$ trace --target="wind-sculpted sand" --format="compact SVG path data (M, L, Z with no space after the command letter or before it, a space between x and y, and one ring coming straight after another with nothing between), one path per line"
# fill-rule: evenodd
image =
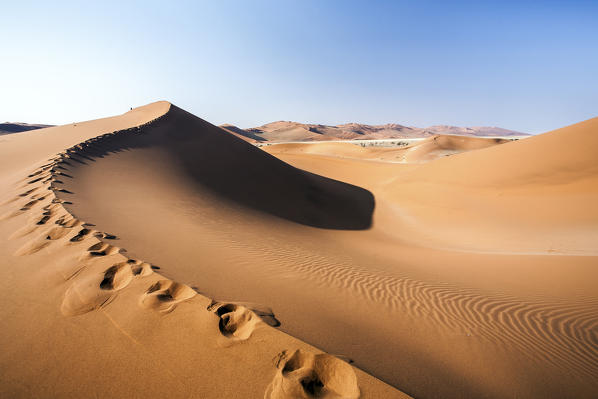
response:
M2 396L217 397L309 398L406 397L404 391L415 397L564 397L591 398L598 390L598 295L596 291L597 165L593 155L598 119L510 144L440 136L429 139L396 164L396 157L409 149L372 149L336 143L269 146L263 151L168 103L155 103L114 118L84 123L76 135L71 125L17 135L4 151L2 183L6 189L0 224L3 267L1 285L5 304L0 314L7 322L0 339L4 352L0 357ZM540 161L529 160L536 151L543 153Z

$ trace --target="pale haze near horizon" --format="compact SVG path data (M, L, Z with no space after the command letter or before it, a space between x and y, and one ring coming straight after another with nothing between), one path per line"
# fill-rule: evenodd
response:
M241 127L251 127L278 120L331 124L354 122L373 124L392 123L421 127L439 124L466 126L496 126L535 134L598 116L598 5L594 2L498 2L493 5L474 3L415 2L268 1L246 2L104 2L97 4L18 2L2 4L0 80L0 121L61 124L120 114L133 107L159 100L169 101L215 124L231 123Z

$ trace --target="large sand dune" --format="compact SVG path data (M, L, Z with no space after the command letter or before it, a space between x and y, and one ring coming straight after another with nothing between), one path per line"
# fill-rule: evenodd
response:
M1 374L0 397L201 397L276 398L324 396L337 397L408 397L391 387L340 360L273 328L280 324L268 306L241 302L242 293L229 297L238 301L215 301L199 293L203 289L172 280L168 271L134 256L123 247L119 236L100 230L91 220L84 221L65 208L87 200L68 188L78 177L78 168L95 169L96 164L119 153L130 153L167 146L156 159L144 159L150 163L165 160L167 165L210 187L223 202L242 202L244 207L260 209L260 205L244 199L242 191L235 199L212 179L217 169L196 176L189 169L198 158L189 157L177 164L171 151L190 137L177 136L177 127L190 134L202 132L205 140L232 139L225 133L216 138L209 138L216 128L165 103L155 103L117 117L47 129L13 137L2 143L3 212L1 224L2 290ZM291 200L291 205L306 206L306 213L299 216L283 204L268 213L308 224L326 224L333 228L367 228L373 204L371 195L365 190L299 171L255 149L255 166L264 161L269 168L261 170L265 185L286 183L271 176L280 168L280 175L312 194ZM136 188L130 187L115 197L106 196L91 198L119 208ZM330 198L347 205L322 214L312 206L315 201L325 209ZM108 174L89 184L105 187L120 186ZM172 226L170 222L160 227L162 237L174 227L180 237L185 226ZM235 180L254 172L225 170L225 175ZM140 205L149 203L141 190L129 198ZM229 161L234 162L236 139L231 140ZM348 211L353 213L335 225L334 217ZM138 215L150 220L160 209ZM144 173L143 182L154 182L153 176ZM132 227L138 223L129 214L127 223ZM220 162L214 152L212 167ZM240 189L252 189L237 180ZM207 237L192 237L196 243Z
M168 103L156 103L116 117L11 136L0 148L0 182L6 189L0 224L2 264L0 286L3 297L1 343L2 396L219 397L407 397L495 398L512 397L593 397L598 388L598 296L596 292L597 164L592 149L598 128L596 119L526 140L498 145L431 140L410 163L393 163L387 149L371 149L345 144L281 145L267 147L268 153Z

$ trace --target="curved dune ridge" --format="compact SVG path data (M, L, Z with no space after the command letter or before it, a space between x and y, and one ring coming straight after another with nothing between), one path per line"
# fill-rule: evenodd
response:
M477 150L486 144L452 142L450 137L430 146L446 148L472 147L470 152L411 166L364 162L360 159L332 160L319 154L276 153L282 161L174 106L144 125L113 131L78 142L29 174L5 205L4 223L10 224L11 252L26 271L28 262L50 264L35 281L58 275L61 281L50 281L57 309L66 326L93 328L100 315L135 347L151 347L163 355L174 348L181 369L198 369L194 362L209 359L213 366L189 376L199 388L151 387L177 396L224 397L406 397L334 356L328 355L271 327L276 327L332 352L348 355L357 366L418 397L539 397L556 396L591 397L598 387L598 299L592 286L596 262L593 256L516 255L517 248L503 247L503 255L433 249L434 239L415 247L402 237L413 233L396 214L396 206L412 211L422 226L430 222L413 211L414 198L437 201L425 209L436 223L440 209L456 197L430 196L429 184L441 193L449 179L479 189L498 186L497 172L488 170L488 180L476 181L475 170L486 172L484 160L519 151L524 141ZM570 196L568 204L590 204L593 197L591 172L595 166L585 147L577 158L542 161L577 177L572 182L540 191L542 197L564 202L564 194L581 193L585 196ZM499 175L525 186L524 176L534 176L534 185L551 177L539 174L539 165L530 163L512 175ZM466 171L450 172L448 164L461 164L466 156L474 160ZM212 300L207 297L236 297L233 301ZM537 223L522 211L514 216ZM586 222L591 226L595 218L590 208ZM173 344L164 348L154 334ZM333 154L334 143L320 144ZM562 230L545 230L557 238ZM484 205L500 207L500 203L488 201ZM508 192L511 183L499 186ZM462 201L471 191L459 195Z
M153 124L153 129L142 135L111 134L102 136L76 148L83 158L102 157L112 152L148 147L160 150L160 155L172 159L172 164L182 168L194 183L207 187L222 197L260 211L303 224L327 229L365 229L370 226L374 205L374 198L367 190L297 169L238 139L222 133L221 129L190 114L173 105L167 113ZM277 195L273 197L265 187L276 187Z
M187 397L191 394L207 397L259 397L266 394L267 385L258 381L250 384L246 378L278 378L271 353L282 344L294 346L306 356L321 357L316 349L281 333L263 326L278 326L272 312L257 306L255 311L244 304L216 303L198 294L197 289L166 278L157 272L160 268L144 261L125 256L126 250L115 245L118 236L95 229L93 224L78 219L63 206L73 203L60 198L58 194L74 194L65 188L65 180L74 178L68 172L78 164L94 162L93 156L100 156L104 143L112 144L116 136L137 136L144 133L144 128L166 117L168 113L142 125L93 137L64 150L18 182L18 195L5 201L3 206L9 208L0 219L10 225L25 224L10 237L22 246L14 251L15 263L28 264L29 257L51 263L49 269L41 269L38 273L60 276L58 286L66 286L59 309L63 316L77 318L65 325L94 328L84 316L99 310L125 336L136 345L144 346L149 337L145 328L140 330L129 320L136 301L137 307L163 315L171 314L183 304L191 304L178 318L180 344L186 347L191 342L182 338L189 329L184 321L190 316L206 323L204 327L215 330L222 337L217 346L198 344L199 353L216 351L208 362L216 366L221 363L227 374L233 372L242 381L241 385L214 378L213 372L205 370L192 378L200 389L180 386L175 391L167 384L158 389L152 387L153 396L165 388L170 397ZM354 396L375 397L408 397L336 358L317 365L310 373L311 383L304 378L286 383L285 388L267 395L278 398L337 396L342 397L345 390ZM308 203L320 195L336 195L325 190L340 187L341 194L357 192L357 197L363 196L367 206L371 197L366 191L308 174L296 173L318 194L298 200ZM52 380L50 391L60 396L81 396L77 389L67 380L57 384ZM104 385L96 394L111 392L113 397L131 397L127 390ZM227 354L217 347L239 348L233 358L242 357L242 363L234 367ZM231 346L235 342L251 341L254 334L261 336L254 348ZM257 359L255 367L273 364L262 372L239 370ZM66 371L72 359L52 359L56 368ZM331 219L315 214L308 220L298 220L313 223L332 223ZM14 397L19 388L9 383L0 390ZM153 377L136 374L136 380L144 381ZM179 352L178 361L184 363L187 355ZM160 331L162 322L149 320ZM95 365L75 365L89 371ZM74 380L86 390L83 378ZM277 359L290 349L279 349ZM346 376L340 380L334 377L338 372ZM85 354L89 349L83 346L77 349ZM204 339L213 340L212 332L206 335ZM125 363L137 360L120 357ZM122 344L113 340L114 349ZM8 372L4 362L2 358L2 369ZM164 352L159 346L153 350ZM44 385L43 377L37 384ZM349 210L353 203L349 197ZM52 352L48 345L44 350Z

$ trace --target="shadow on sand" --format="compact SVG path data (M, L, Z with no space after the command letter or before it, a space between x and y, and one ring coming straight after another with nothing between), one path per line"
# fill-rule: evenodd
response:
M371 225L375 201L374 196L365 189L298 169L209 123L173 105L166 115L145 126L107 134L83 144L80 149L71 155L76 162L78 156L82 163L117 152L141 148L147 148L164 153L173 162L173 166L181 168L193 184L198 184L231 201L287 220L318 228L352 230L368 229Z

